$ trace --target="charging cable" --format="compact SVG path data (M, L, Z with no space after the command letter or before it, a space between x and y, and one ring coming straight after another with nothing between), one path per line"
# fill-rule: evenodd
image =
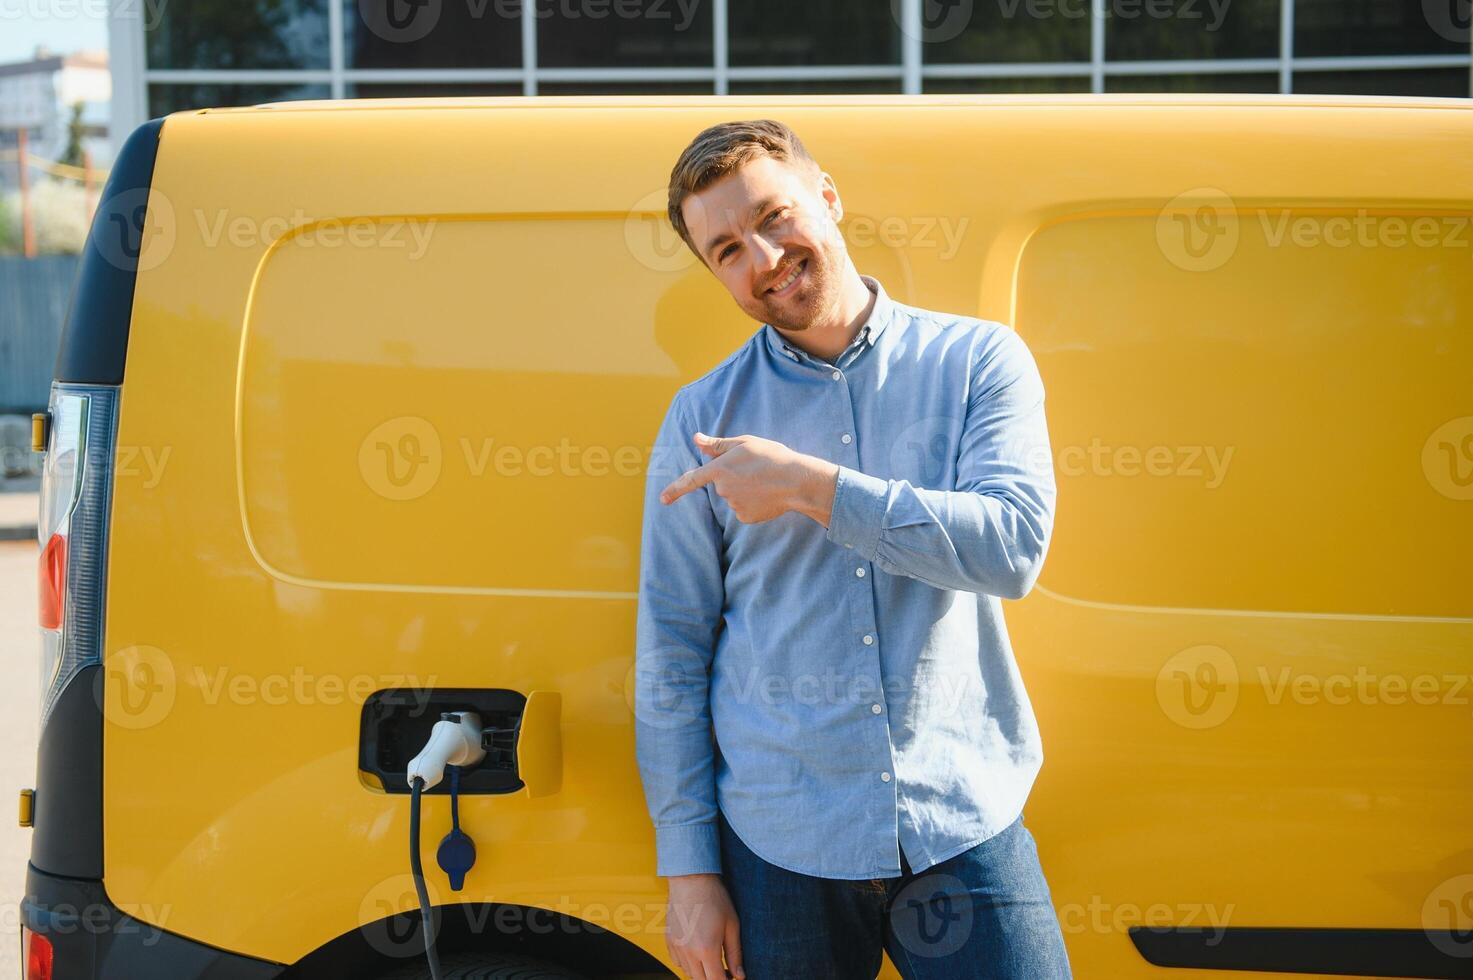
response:
M411 780L410 832L410 851L411 869L421 909L422 929L425 939L426 954L432 980L441 980L441 970L435 943L431 910L424 877L420 853L420 835L421 793L425 785L424 778L416 776Z
M480 716L476 712L445 712L433 728L425 748L409 763L406 774L411 790L410 813L410 852L411 870L420 904L426 949L432 980L442 980L435 940L431 908L424 877L420 850L421 794L438 784L450 767L453 828L441 845L437 856L442 868L450 875L453 889L460 890L466 873L475 859L474 845L458 826L458 796L460 768L478 765L485 756Z

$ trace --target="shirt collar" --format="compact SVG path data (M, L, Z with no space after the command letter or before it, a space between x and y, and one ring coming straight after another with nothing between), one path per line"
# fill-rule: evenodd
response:
M894 305L880 282L872 276L861 274L860 278L876 297L869 316L849 346L832 363L816 357L788 343L782 334L769 324L764 324L764 331L769 349L774 355L801 363L807 363L830 368L844 365L852 361L861 351L874 344L893 318Z

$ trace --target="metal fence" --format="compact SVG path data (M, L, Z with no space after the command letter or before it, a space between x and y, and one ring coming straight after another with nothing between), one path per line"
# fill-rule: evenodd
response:
M0 413L28 414L46 408L62 327L80 257L73 255L48 255L30 259L12 256L0 256Z

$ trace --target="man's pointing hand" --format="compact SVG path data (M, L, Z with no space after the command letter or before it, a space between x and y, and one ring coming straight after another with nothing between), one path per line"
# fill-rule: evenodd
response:
M687 471L663 489L659 500L668 505L690 491L710 485L743 524L765 522L790 511L802 512L827 528L831 512L838 466L828 461L796 452L781 443L756 436L713 437L697 431L692 438L698 450L712 458L700 466Z

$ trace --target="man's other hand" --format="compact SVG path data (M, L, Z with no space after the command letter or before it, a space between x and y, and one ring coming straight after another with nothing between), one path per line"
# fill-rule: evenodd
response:
M745 978L741 958L738 919L720 875L706 873L670 877L666 933L667 946L676 965L690 980L725 980L729 977Z

